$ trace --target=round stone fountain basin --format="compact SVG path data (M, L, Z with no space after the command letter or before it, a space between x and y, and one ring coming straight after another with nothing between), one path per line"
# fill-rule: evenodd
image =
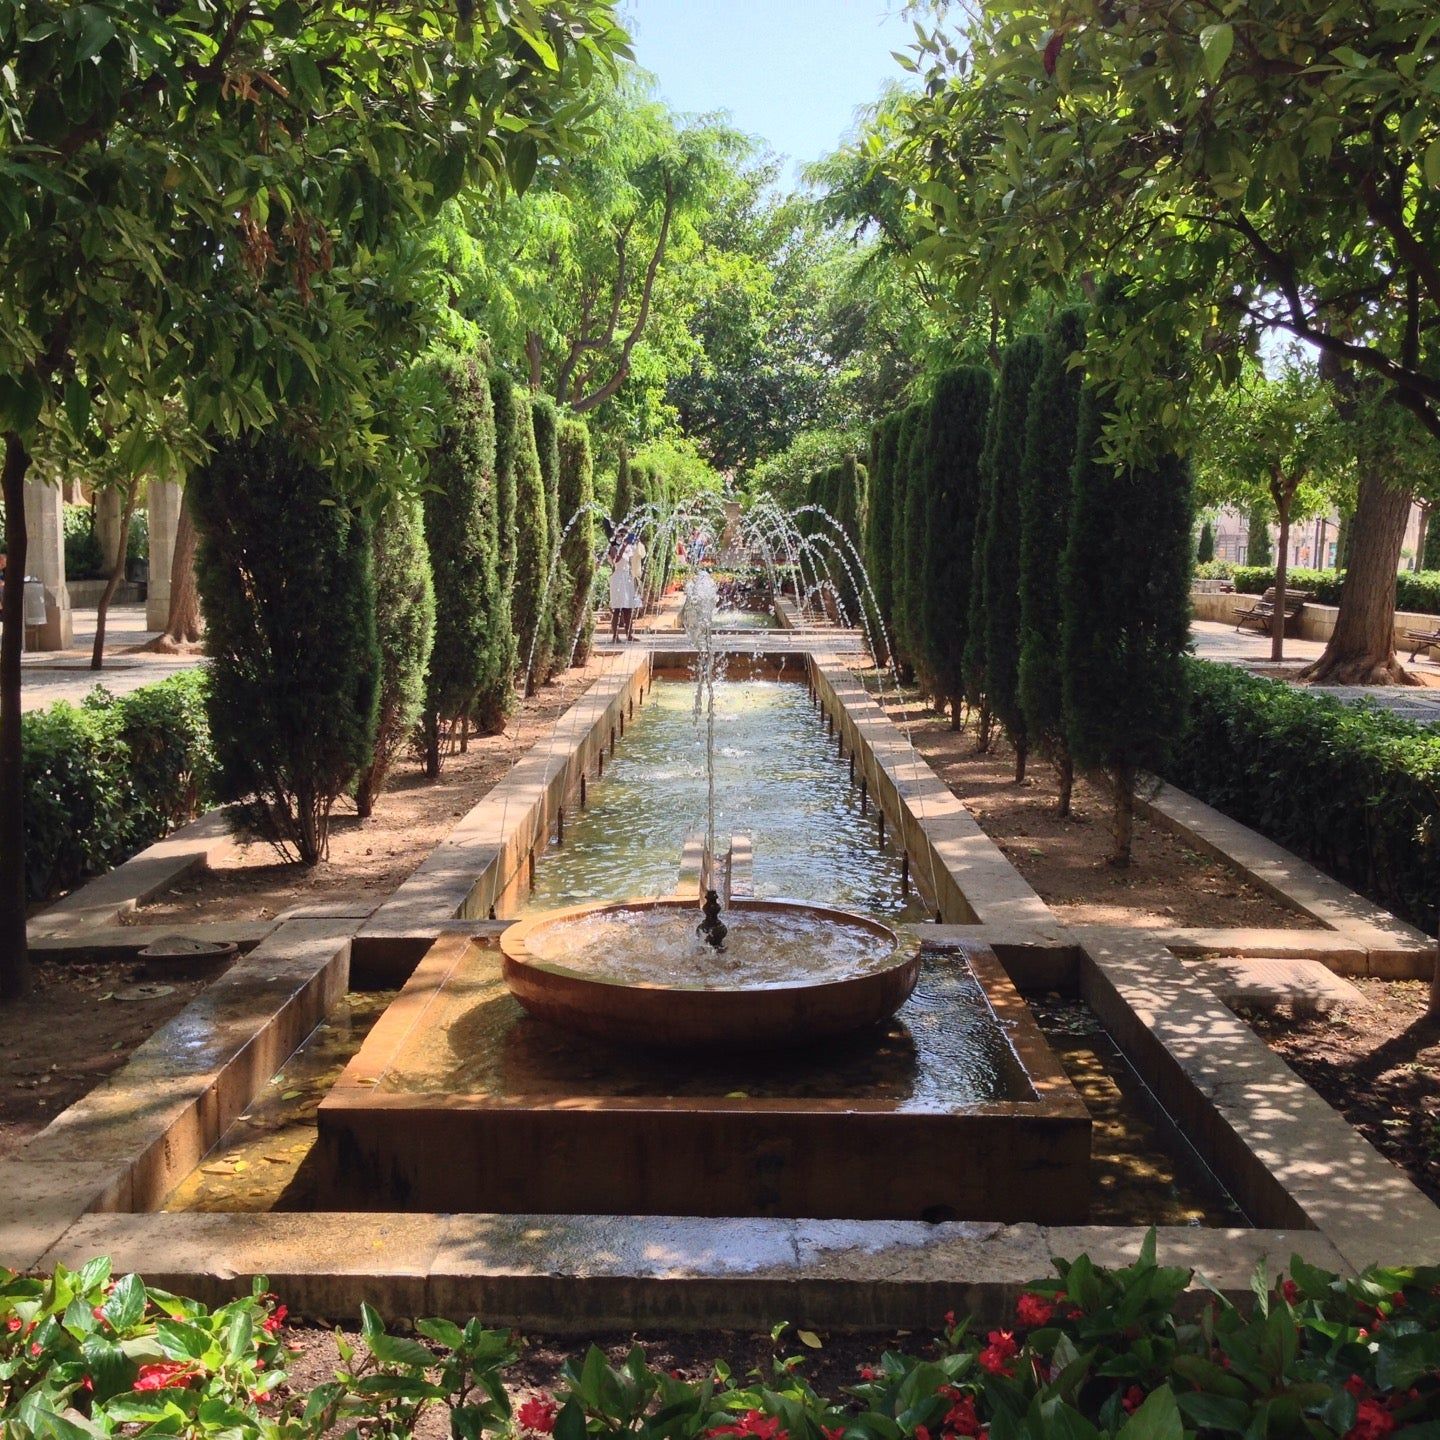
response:
M911 994L919 977L919 940L904 941L881 923L843 911L796 901L735 899L722 917L730 932L719 954L694 932L702 916L695 900L671 898L574 907L537 915L512 925L501 937L504 978L513 995L530 1014L572 1031L620 1044L657 1048L760 1048L811 1043L854 1031L889 1018Z

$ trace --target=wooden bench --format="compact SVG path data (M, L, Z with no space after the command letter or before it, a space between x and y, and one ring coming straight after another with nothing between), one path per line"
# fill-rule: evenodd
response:
M1409 630L1405 632L1406 639L1412 643L1412 648L1409 658L1412 664L1420 651L1440 643L1440 627L1429 631L1421 631Z
M1239 605L1234 609L1237 615L1236 630L1247 624L1253 624L1263 633L1270 633L1275 611L1275 587L1269 587L1262 596L1247 607ZM1311 596L1311 592L1286 590L1284 610L1284 625L1287 633Z

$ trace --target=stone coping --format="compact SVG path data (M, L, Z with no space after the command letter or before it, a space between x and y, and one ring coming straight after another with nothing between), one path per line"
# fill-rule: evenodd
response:
M122 916L134 913L143 903L195 870L209 867L214 857L234 846L228 812L216 808L178 829L111 870L91 880L30 919L27 929L32 943L117 926ZM183 921L167 927L169 933L187 930Z
M436 921L482 918L505 909L508 900L528 886L528 868L546 843L560 811L588 775L597 773L650 684L650 652L638 646L604 659L602 672L578 700L541 735L498 784L485 795L361 928L357 946L367 969L391 965L399 975L413 967L426 947L415 948L412 936L433 933Z
M1255 1222L1266 1226L1311 1227L1324 1234L1355 1270L1373 1262L1440 1264L1440 1213L1399 1168L1389 1163L1220 1000L1200 967L1187 966L1155 939L1111 928L1076 928L1083 951L1081 994L1201 1156Z
M1042 931L1057 924L1055 916L966 808L918 752L851 671L833 654L811 653L809 671L814 692L838 731L842 751L855 757L858 777L891 823L896 839L912 857L912 874L945 922L1008 925Z
M1364 955L1363 968L1345 971L1338 952L1331 951L1330 967L1346 973L1376 974L1389 978L1428 978L1434 965L1435 942L1420 931L1255 831L1174 786L1163 783L1151 797L1138 799L1138 807L1149 819L1203 852L1215 857L1282 904L1340 936Z
M1140 1227L1002 1225L986 1222L841 1221L527 1215L166 1213L86 1215L40 1257L40 1269L108 1254L119 1271L138 1269L152 1283L214 1303L248 1291L252 1277L261 1274L295 1313L331 1320L355 1315L365 1300L392 1319L436 1315L566 1334L659 1327L759 1329L778 1320L842 1330L936 1327L947 1308L972 1310L989 1324L1008 1319L1020 1290L1053 1272L1053 1261L1085 1252L1106 1266L1133 1262L1146 1232ZM1297 1252L1313 1264L1344 1272L1345 1260L1323 1237L1304 1231L1167 1227L1158 1231L1157 1257L1162 1264L1189 1266L1223 1294L1242 1300L1261 1261L1273 1277ZM1197 1311L1209 1292L1197 1281L1190 1300Z
M0 1263L26 1268L85 1211L152 1210L198 1163L347 990L352 921L297 920L286 923L201 992L181 1013L136 1049L127 1063L64 1111L15 1155L0 1163Z

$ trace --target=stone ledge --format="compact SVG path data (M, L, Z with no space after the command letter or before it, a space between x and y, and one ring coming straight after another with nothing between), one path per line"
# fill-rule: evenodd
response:
M120 917L138 909L145 901L195 870L209 867L213 857L234 845L227 811L218 808L208 812L145 849L112 870L93 879L30 919L27 929L32 941L70 936L90 929L116 926ZM179 924L170 927L170 933L185 928Z
M865 1222L667 1217L332 1214L242 1214L89 1215L76 1222L41 1258L42 1268L108 1253L118 1270L139 1269L150 1281L215 1304L246 1289L260 1273L295 1312L331 1320L354 1316L365 1299L392 1320L437 1314L562 1333L656 1325L680 1328L760 1328L780 1320L842 1330L935 1326L947 1307L965 1307L990 1324L1009 1318L1020 1289L1053 1272L1053 1260L1086 1251L1104 1265L1133 1261L1146 1233L1141 1227L1049 1227L971 1222ZM1320 1236L1305 1231L1207 1230L1178 1227L1158 1231L1158 1259L1199 1272L1190 1299L1197 1310L1208 1293L1198 1276L1233 1298L1248 1296L1250 1277L1262 1259L1273 1276L1298 1252L1314 1264L1343 1272L1344 1258Z

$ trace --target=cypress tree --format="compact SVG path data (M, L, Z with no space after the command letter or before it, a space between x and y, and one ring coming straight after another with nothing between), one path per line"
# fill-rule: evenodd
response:
M207 461L192 473L188 489L198 533L196 573L206 617L206 649L210 659L206 705L216 760L216 797L238 803L248 827L311 867L327 854L329 817L335 800L373 755L380 673L370 525L339 488L333 469L314 463L295 440L275 430L221 441Z
M921 620L925 649L937 694L949 701L952 729L960 729L964 655L967 635L969 593L980 484L979 475L993 386L990 370L980 366L963 366L940 375L930 407L926 488L928 503L921 573L922 600Z
M423 497L423 518L435 592L435 631L422 714L426 774L433 778L440 772L442 732L447 725L472 718L483 734L501 730L513 699L514 644L509 593L502 586L499 537L501 488L497 476L498 447L492 396L499 391L472 359L449 355L431 362L442 418L439 438L429 458L428 485Z
M516 507L514 465L517 395L513 382L503 372L497 371L490 376L495 444L494 474L497 551L497 572L501 592L507 597L512 596L515 580L516 554Z
M359 776L356 788L356 809L361 818L369 817L396 755L412 734L423 707L427 673L435 635L435 593L420 501L401 495L392 500L375 524L372 543L376 590L377 634L381 663L378 721L372 757Z
M1189 639L1189 590L1193 512L1189 469L1182 459L1168 451L1145 461L1114 466L1099 451L1107 398L1087 386L1082 396L1076 446L1070 528L1061 571L1062 618L1061 659L1067 738L1076 764L1104 771L1115 789L1113 865L1126 866L1130 860L1135 785L1143 771L1160 772L1186 719L1186 673L1184 658Z
M988 423L981 456L968 591L963 602L966 614L963 672L965 698L971 708L978 710L977 749L987 751L990 742L993 712L990 702L987 668L987 623L985 605L985 574L990 516L993 505L993 470L990 460L990 450L995 434L993 415Z
M1065 736L1060 659L1060 567L1068 533L1077 424L1081 390L1081 371L1068 362L1084 348L1084 314L1079 308L1062 311L1047 331L1044 356L1032 390L1021 482L1020 625L1019 697L1028 736L1055 765L1059 779L1058 814L1069 815L1074 768Z
M1030 397L1045 349L1040 337L1027 334L1004 351L989 427L985 457L989 510L985 520L983 574L986 685L991 712L1008 734L1015 749L1017 782L1024 779L1028 748L1028 733L1018 692L1021 627L1019 589L1022 518L1022 477Z
M522 402L515 409L513 468L515 484L516 544L516 571L513 598L513 622L518 644L518 662L526 679L526 694L530 694L548 673L551 634L545 609L545 587L550 555L547 498L535 441L532 407Z
M876 636L877 643L884 649L887 634L890 638L889 653L875 655L877 665L893 660L894 597L890 571L893 474L898 437L899 415L893 413L876 424L874 435L874 463L871 474L870 505L866 533L866 564L880 613L880 623L885 633Z
M1427 571L1440 570L1440 509L1432 507L1429 514L1425 534L1425 540L1420 559L1420 569Z
M910 428L907 469L908 473L905 510L904 581L900 589L904 619L902 623L903 647L912 667L918 671L926 688L938 694L935 668L926 662L929 658L925 644L923 567L926 548L931 471L929 463L929 434L932 405L927 402L915 406Z
M621 442L613 499L610 510L610 518L617 525L622 524L635 505L632 469L626 444Z
M570 601L566 615L560 658L578 666L586 663L592 646L594 613L592 591L595 573L595 540L593 512L588 508L594 501L593 469L588 426L579 418L564 418L560 423L558 434L559 464L559 507L563 519L579 514L563 543L561 564L566 574Z
M861 478L863 472L853 453L847 455L834 473L834 502L832 513L848 544L832 531L837 550L835 566L843 603L850 621L858 629L865 628L863 585L858 568L857 556L860 552L860 519L862 511Z
M909 525L909 497L912 484L917 480L914 469L916 431L922 422L922 406L912 403L900 414L891 487L891 536L890 569L894 621L893 638L902 680L908 685L914 678L912 587L913 577L909 563L910 530Z
M559 488L560 484L560 462L558 442L559 417L554 402L546 395L534 395L531 400L536 445L547 502L547 525L550 549L547 559L547 579L549 586L546 607L550 629L547 663L542 678L548 680L568 664L571 640L569 575L563 563L557 563L555 552L560 543L562 527L573 511L561 512Z
M1208 563L1214 559L1215 541L1214 527L1208 518L1202 522L1197 545L1196 557L1197 563Z
M1248 511L1247 522L1246 565L1251 566L1270 566L1273 562L1267 507L1258 503ZM1343 569L1343 556L1338 561Z

